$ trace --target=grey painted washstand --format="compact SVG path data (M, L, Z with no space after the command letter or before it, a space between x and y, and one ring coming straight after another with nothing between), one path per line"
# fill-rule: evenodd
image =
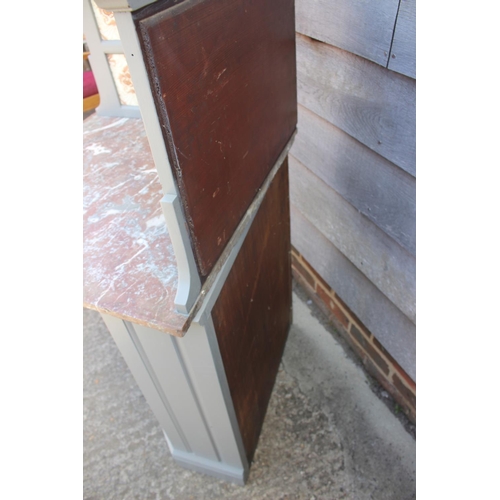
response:
M125 55L138 99L140 111L163 193L161 204L177 263L178 285L175 301L175 312L184 316L190 325L185 336L180 338L134 322L133 318L123 319L118 311L99 311L139 386L161 426L173 457L182 466L242 485L246 482L249 468L224 369L211 315L211 310L240 249L269 186L291 146L293 137L284 149L228 244L217 264L202 286L197 272L179 196L178 187L173 175L151 91L141 50L131 14L135 10L154 2L154 0L96 0L100 8L113 11L121 40L121 49ZM97 110L97 114L103 116L115 116L120 114L116 107L110 113L103 104ZM133 116L129 108L124 108L124 116ZM84 0L86 11L90 16L88 0Z

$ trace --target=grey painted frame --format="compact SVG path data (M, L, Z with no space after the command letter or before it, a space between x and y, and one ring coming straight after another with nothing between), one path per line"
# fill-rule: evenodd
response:
M134 85L149 143L164 195L161 204L171 238L177 263L178 275L178 287L174 303L177 311L183 314L188 314L201 290L201 282L191 246L184 215L180 205L178 189L172 171L156 110L137 34L130 12L117 11L114 15L122 43L123 49Z
M216 338L211 319L206 319L205 324L193 323L186 337L179 338L107 315L101 315L135 379L161 426L173 457L182 466L228 481L243 485L247 478L249 469Z
M96 110L97 114L104 116L113 116L120 117L139 118L141 115L139 106L124 105L121 103L107 59L107 54L124 54L123 48L120 40L102 40L100 34L90 1L91 0L83 0L83 29L90 52L89 59L99 91L100 103Z
M211 315L211 311L258 211L254 211L230 252L185 336L179 338L102 313L102 317L134 377L162 428L174 460L184 467L241 485L245 483L248 476L249 466L230 393ZM274 169L270 177L276 175Z
M242 485L247 480L249 467L230 393L211 315L211 311L250 228L260 205L271 182L293 143L295 132L272 169L251 207L240 224L233 240L217 266L217 273L210 278L202 291L179 199L179 195L170 164L157 115L142 54L130 11L152 2L145 0L102 0L97 3L102 8L115 10L115 19L136 92L149 142L164 194L161 202L177 260L179 281L175 304L179 312L195 314L186 336L179 338L105 314L101 315L139 386L161 426L174 459L182 466Z
M245 484L249 471L249 467L229 388L212 318L211 312L256 216L259 207L293 142L293 136L265 181L254 206L247 213L244 224L239 227L237 239L231 246L210 287L197 299L202 301L185 336L180 338L101 313L103 319L141 390L162 428L173 458L184 467L241 485Z
M158 0L97 0L96 2L100 8L117 12L131 12L150 4L154 3Z

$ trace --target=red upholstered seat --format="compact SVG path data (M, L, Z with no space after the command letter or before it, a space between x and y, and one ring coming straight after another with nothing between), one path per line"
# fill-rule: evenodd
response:
M98 94L98 91L94 76L92 71L83 71L83 98L89 97L93 95Z

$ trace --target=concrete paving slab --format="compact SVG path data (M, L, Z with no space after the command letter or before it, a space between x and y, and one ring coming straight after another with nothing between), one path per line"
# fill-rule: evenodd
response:
M311 313L306 304L294 293L294 320L268 410L247 485L242 487L227 483L181 468L173 460L158 424L98 314L84 309L84 498L88 500L107 499L306 499L403 500L415 498L415 441L398 420L374 394L362 369L349 358L344 349Z

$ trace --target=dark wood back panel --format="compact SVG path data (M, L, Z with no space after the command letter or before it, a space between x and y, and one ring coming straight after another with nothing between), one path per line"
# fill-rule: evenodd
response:
M255 218L212 311L212 316L235 411L249 462L253 457L285 344L291 320L291 282L288 165L286 159L272 183Z
M201 277L209 273L273 165L295 129L297 120L296 99L296 74L293 0L189 0L182 2L164 0L136 12L134 16L170 159L178 184Z

